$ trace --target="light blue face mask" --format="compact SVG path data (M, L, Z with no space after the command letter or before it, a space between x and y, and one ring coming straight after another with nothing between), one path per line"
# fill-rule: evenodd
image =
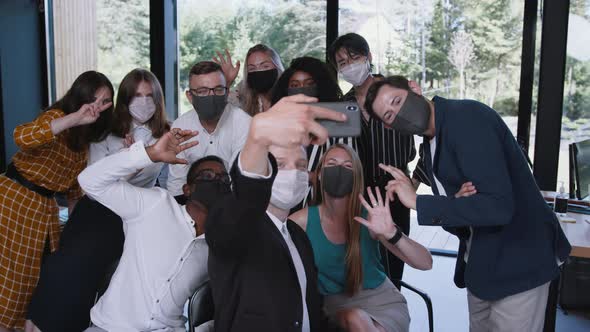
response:
M367 60L364 62L355 62L343 67L340 71L341 78L354 86L359 86L363 84L369 76L371 71L371 67L369 61Z

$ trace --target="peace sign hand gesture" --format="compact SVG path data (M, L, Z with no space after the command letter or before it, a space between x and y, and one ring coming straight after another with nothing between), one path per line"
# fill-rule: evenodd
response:
M100 113L108 109L112 105L112 101L104 104L100 104L97 102L93 102L95 103L84 104L79 110L74 113L77 119L76 125L84 125L93 123L100 117Z
M367 193L371 202L371 205L366 201L362 194L359 194L359 198L362 204L368 213L368 220L358 216L353 219L366 226L372 234L376 235L378 238L387 240L392 238L396 234L397 230L391 216L389 201L393 201L392 200L388 191L384 202L378 187L375 187L376 197L374 196L370 187L367 187Z

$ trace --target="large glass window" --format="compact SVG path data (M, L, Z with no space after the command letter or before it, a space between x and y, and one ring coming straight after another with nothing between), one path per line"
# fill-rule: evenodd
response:
M54 0L52 9L53 15L53 38L55 98L60 98L69 88L77 76L86 70L98 70L107 76L115 86L115 91L126 73L137 67L149 68L149 0L81 0L77 1L61 0Z
M515 136L517 125L524 0L487 0L477 1L455 0L406 0L398 1L376 0L340 0L339 19L339 35L353 31L365 37L370 45L375 73L386 75L403 75L419 83L425 95L429 97L437 96L454 99L473 99L481 101L498 111ZM458 242L444 231L436 232L436 228L418 227L414 218L412 236L431 248L437 249L456 250ZM421 185L419 193L431 193L430 188ZM350 85L340 82L344 91L348 90ZM417 149L422 139L416 139Z
M365 37L369 43L376 72L386 75L399 74L419 82L426 96L439 95L448 98L479 100L492 107L500 113L516 135L522 36L524 0L486 0L482 1L426 0L387 1L383 0L340 0L340 26L339 33L355 32Z
M590 44L587 36L590 29L590 0L571 0L568 24L567 54L565 72L563 111L558 173L558 190L559 182L563 182L567 192L568 191L569 175L569 163L568 144L590 139Z
M188 86L188 74L192 66L199 61L211 60L216 51L222 51L227 48L235 61L239 60L243 66L248 49L258 43L263 43L275 49L281 56L284 66L287 67L292 59L306 55L325 60L326 28L326 0L292 0L288 1L270 0L232 0L216 2L212 1L179 0L178 6L179 26L179 101L179 115L192 109L184 94ZM241 69L236 84L241 80Z
M127 73L136 68L150 69L149 0L96 0L97 14L97 61L97 68L111 79L116 89L123 78Z
M540 66L540 61L541 47L543 2L539 1L538 5L537 16L536 32L535 43L535 52L534 75L532 101L531 117L529 137L529 145L528 156L531 163L534 159L534 153L536 133L536 128L538 101L539 74Z

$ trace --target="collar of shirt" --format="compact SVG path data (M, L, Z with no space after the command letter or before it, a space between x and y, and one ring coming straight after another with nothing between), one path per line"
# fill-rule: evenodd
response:
M195 222L190 215L187 210L187 206L182 204L181 209L185 217L185 220L188 226L189 226L189 229L194 238L196 235Z
M289 250L299 283L302 297L303 310L302 325L302 331L309 332L310 328L309 316L306 299L307 283L305 270L301 256L290 235L286 227L286 219L284 222L279 219L268 211L265 211L283 236Z
M134 130L138 128L144 128L142 129L150 130L147 124L147 122L143 124L140 124L133 120L132 121L132 129Z
M145 146L152 144L152 141L156 140L155 139L152 135L152 133L151 129L146 125L148 124L137 124L134 122L132 122L132 127L131 131L133 135L135 141L139 141L139 140L143 141Z
M271 212L267 211L266 212L267 214L273 222L281 234L283 234L282 229L284 225L286 228L286 220L284 221L282 221L272 214Z

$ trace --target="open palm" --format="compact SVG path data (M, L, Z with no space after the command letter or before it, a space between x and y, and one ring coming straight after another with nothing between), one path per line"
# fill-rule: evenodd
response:
M147 148L146 151L153 162L163 162L173 164L187 164L187 160L176 157L179 153L198 144L198 141L195 141L184 143L199 133L195 131L183 130L175 127L165 134L153 145Z
M376 196L373 193L370 187L367 187L367 193L371 203L369 204L362 195L358 195L362 204L368 213L367 219L360 217L355 217L354 219L368 228L372 236L383 237L387 239L393 237L397 229L392 219L389 204L389 192L386 196L386 200L384 202L378 187L375 188Z
M229 51L225 48L225 56L217 51L217 57L213 57L213 61L220 65L223 73L226 79L226 83L229 88L236 78L239 72L240 66L240 61L237 61L235 65L233 63Z

